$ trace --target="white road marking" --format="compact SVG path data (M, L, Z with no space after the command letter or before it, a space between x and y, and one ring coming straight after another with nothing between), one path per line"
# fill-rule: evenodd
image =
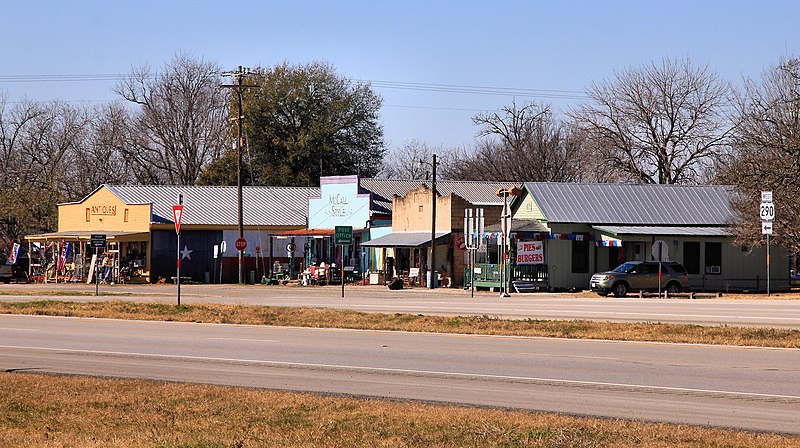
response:
M120 356L197 361L205 361L229 363L256 364L267 366L347 370L353 371L372 372L391 374L431 375L460 378L498 380L508 380L573 385L615 387L646 391L664 392L697 393L724 395L743 398L759 398L800 400L800 396L706 389L646 385L551 378L531 377L460 372L454 372L362 366L275 361L247 359L155 354L127 352L101 351L44 347L12 346L0 345L0 349L18 349L114 356Z
M611 357L590 356L580 355L565 355L561 354L541 353L517 353L517 355L526 356L540 356L544 357L565 358L593 359L604 360L608 360L619 361L621 358Z
M41 331L37 329L17 328L10 328L0 327L0 331L13 331L32 332L36 332Z
M237 338L231 338L216 337L212 338L207 338L207 340L214 340L233 341L256 342L262 342L275 343L279 342L278 340L264 339L259 339Z

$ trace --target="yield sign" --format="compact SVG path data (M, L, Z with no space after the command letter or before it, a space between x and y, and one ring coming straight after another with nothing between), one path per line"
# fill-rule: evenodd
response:
M173 213L175 226L176 230L176 234L180 234L180 229L181 221L183 213L184 206L182 205L173 205Z

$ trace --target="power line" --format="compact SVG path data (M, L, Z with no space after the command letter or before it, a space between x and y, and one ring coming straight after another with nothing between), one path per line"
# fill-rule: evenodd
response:
M351 79L353 82L370 84L370 86L380 89L385 89L464 94L545 98L558 99L582 99L587 98L582 91L573 90L547 89L451 84L377 80ZM128 79L141 78L141 75L105 73L107 74L18 74L0 75L0 83L30 83L118 81ZM146 79L153 79L159 77L158 72L143 77Z

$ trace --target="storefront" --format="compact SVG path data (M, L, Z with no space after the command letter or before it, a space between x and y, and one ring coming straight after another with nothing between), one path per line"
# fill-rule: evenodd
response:
M87 281L93 272L92 261L102 264L111 273L103 279L110 282L147 282L168 281L175 276L178 253L181 257L181 275L197 282L238 282L238 252L233 245L238 236L236 187L150 186L120 186L102 185L79 202L58 204L58 232L26 236L31 252L30 275L37 281ZM318 188L284 187L244 187L243 194L244 236L248 243L244 253L245 282L256 281L272 269L272 262L277 261L299 268L302 264L302 251L292 258L279 243L273 244L271 235L277 232L305 228L308 198L319 193ZM178 249L172 206L177 204L178 196L182 194L184 209L181 225L181 247ZM93 250L88 243L91 235L106 235L106 246Z
M664 248L661 258L681 262L688 271L691 288L699 290L765 290L766 247L743 247L735 244L728 227L733 215L729 205L729 192L725 186L693 186L617 184L525 183L521 196L511 202L512 228L519 229L525 226L541 226L541 231L512 231L511 260L525 259L525 265L517 264L512 275L514 282L524 287L531 276L538 277L537 286L543 289L586 289L592 273L609 270L626 261L655 259L653 246ZM774 290L789 288L789 257L783 248L773 246L771 254L770 276ZM541 241L542 250L529 251L537 241ZM536 268L524 267L533 262Z

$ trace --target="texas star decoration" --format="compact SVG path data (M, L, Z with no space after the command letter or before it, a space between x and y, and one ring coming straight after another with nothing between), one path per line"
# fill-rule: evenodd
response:
M185 245L183 250L180 251L181 255L181 259L187 259L191 260L191 256L189 255L194 251L187 248L189 247Z

